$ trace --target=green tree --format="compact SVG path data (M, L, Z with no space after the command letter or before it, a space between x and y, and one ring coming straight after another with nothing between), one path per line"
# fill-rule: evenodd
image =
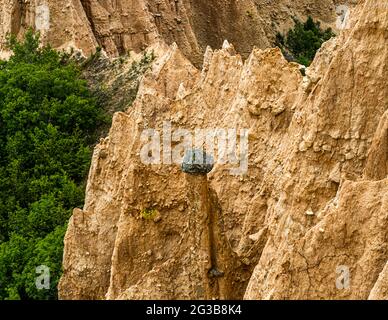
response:
M293 29L289 30L285 37L279 33L276 38L276 43L285 51L290 53L298 63L309 66L314 58L316 53L323 43L335 35L330 28L322 30L319 22L316 22L309 16L305 23L300 22L299 20L295 19L295 25Z
M96 128L103 124L106 118L102 109L91 95L85 81L81 79L79 67L65 55L59 53L47 46L40 47L39 34L28 31L23 41L19 41L13 36L8 37L8 46L14 52L10 60L0 62L0 299L55 299L57 295L56 285L60 276L64 233L72 208L82 206L84 198L84 183L90 163L91 155L91 146L96 140ZM51 272L51 290L37 290L35 284L35 268L40 265L47 265Z

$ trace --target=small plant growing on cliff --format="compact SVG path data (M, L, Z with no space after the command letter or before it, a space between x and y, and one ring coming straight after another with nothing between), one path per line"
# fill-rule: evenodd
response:
M142 210L141 210L140 214L143 219L147 220L151 220L155 219L158 215L159 213L156 209L150 208L146 208Z
M92 54L82 63L82 67L85 68L91 64L97 61L101 58L102 54L102 48L98 46L96 49L96 51Z
M145 72L150 69L155 58L154 52L144 52L142 56L137 60L130 58L130 55L120 57L113 63L103 56L93 60L92 62L83 65L83 75L88 79L89 85L93 95L97 98L98 104L104 106L108 114L113 114L114 112L123 111L130 107L136 98L140 81Z
M293 29L289 30L286 36L279 33L277 34L275 42L282 50L286 57L291 57L287 60L293 60L308 67L314 58L316 53L323 43L335 35L331 28L324 30L321 29L319 22L315 22L310 16L308 19L303 23L296 19L294 19L295 25Z
M148 69L149 68L151 63L155 60L156 57L154 52L153 49L150 53L144 52L143 56L140 62L140 66L145 67Z

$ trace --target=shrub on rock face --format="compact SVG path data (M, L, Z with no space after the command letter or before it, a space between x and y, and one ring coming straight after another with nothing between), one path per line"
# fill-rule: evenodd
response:
M17 41L15 37L10 37L7 42L14 54L9 61L0 62L0 299L54 299L57 294L56 285L60 276L64 233L72 208L82 206L84 194L83 183L88 170L91 157L91 145L95 140L95 130L105 119L102 109L98 107L89 92L85 81L81 80L79 70L65 55L61 55L48 47L39 47L39 37L29 30L23 42ZM50 288L46 290L38 290L35 284L36 269L40 264L50 267Z
M276 43L283 51L288 56L292 56L297 62L306 66L309 66L314 58L316 53L323 43L335 35L330 28L322 30L319 22L315 22L310 16L304 24L295 18L295 27L289 31L286 36L282 36L279 32L276 37Z
M159 214L158 210L151 208L146 208L142 210L141 211L140 213L142 218L146 220L151 220L156 218Z

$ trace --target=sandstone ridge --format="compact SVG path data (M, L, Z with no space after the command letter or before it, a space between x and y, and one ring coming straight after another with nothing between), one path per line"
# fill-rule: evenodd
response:
M43 41L57 48L68 50L71 48L80 50L83 55L88 56L99 46L111 57L133 51L137 52L145 49L157 41L162 40L169 44L176 42L184 54L195 64L200 64L206 45L219 48L225 38L237 45L237 49L244 57L248 56L254 45L264 49L273 43L276 32L286 30L293 25L292 17L303 19L308 15L320 20L325 25L335 27L336 16L335 11L335 1L327 0L304 0L292 1L284 0L275 2L246 0L239 1L231 0L214 0L210 1L196 0L110 0L106 1L88 0L67 0L58 2L53 0L0 0L0 39L4 40L7 32L22 36L27 29L31 27L41 32ZM0 49L3 56L7 53L2 42Z
M157 58L142 80L137 99L129 110L115 114L109 136L101 141L95 149L86 192L86 202L83 209L75 209L65 237L64 273L59 286L60 299L375 299L387 299L388 285L388 233L388 90L387 84L388 64L388 10L377 0L360 1L355 9L349 28L323 46L303 77L297 64L286 62L279 49L254 49L245 61L227 41L219 51L207 48L201 70L196 69L176 45L169 46L158 41L152 46ZM173 128L226 128L249 129L248 171L240 175L230 175L230 165L217 164L208 176L191 176L182 172L179 165L146 165L140 159L142 131L148 128L162 129L165 121L171 122ZM146 209L152 210L152 216L147 218L142 214Z

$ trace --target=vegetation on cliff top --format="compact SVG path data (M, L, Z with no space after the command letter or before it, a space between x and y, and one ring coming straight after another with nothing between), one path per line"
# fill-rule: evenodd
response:
M310 16L308 19L303 23L296 19L294 19L295 25L293 29L289 30L286 36L278 33L276 37L276 43L288 57L289 52L297 62L306 66L310 65L314 58L316 53L323 43L335 35L331 28L322 31L319 21L315 22Z

